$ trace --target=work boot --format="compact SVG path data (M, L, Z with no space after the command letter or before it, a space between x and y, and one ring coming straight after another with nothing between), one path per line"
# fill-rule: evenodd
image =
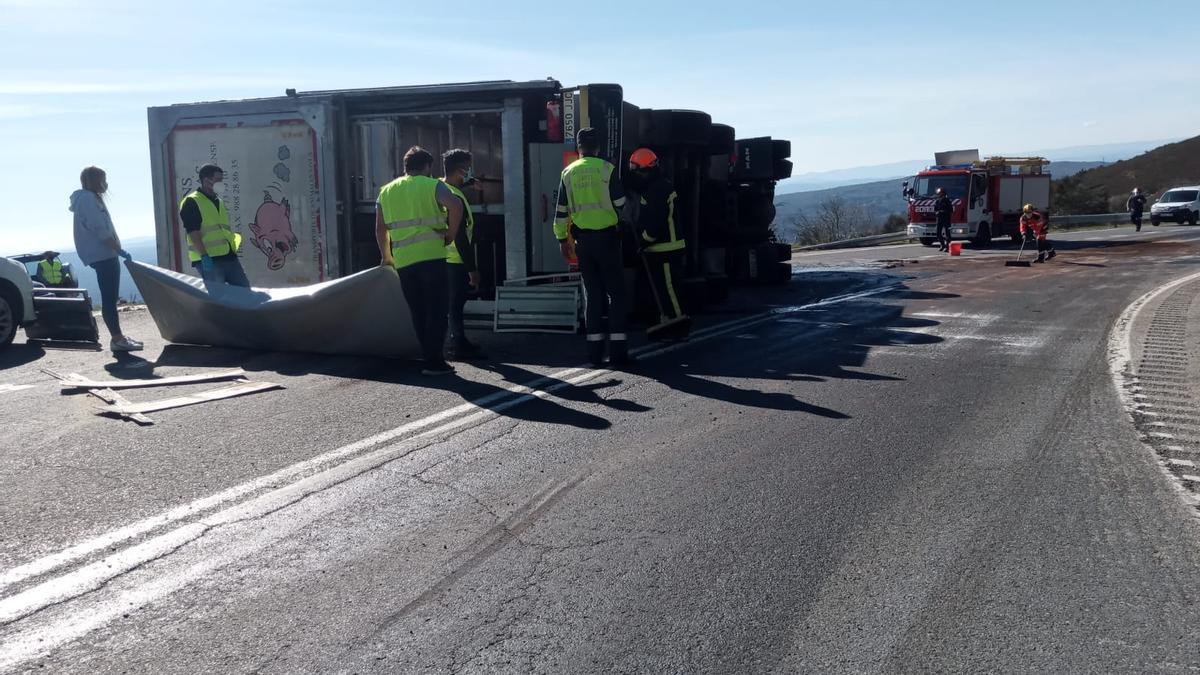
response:
M464 340L460 343L452 344L446 351L446 355L448 359L458 361L464 361L477 360L486 358L484 352L479 346Z
M421 371L422 376L439 376L452 374L456 371L452 366L444 361L439 362L427 362Z
M628 354L628 345L627 340L611 341L609 347L610 356L609 357L610 364L618 367L630 365L634 363L634 359Z
M1034 262L1039 263L1044 263L1045 261L1045 257L1043 254L1039 254L1037 258Z
M604 366L604 342L601 340L587 341L587 359L589 364L596 368Z
M1048 253L1048 259L1053 259L1056 255L1056 251L1052 248Z

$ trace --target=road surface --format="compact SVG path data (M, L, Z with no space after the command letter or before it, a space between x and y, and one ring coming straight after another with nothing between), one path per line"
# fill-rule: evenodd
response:
M410 364L163 346L144 313L126 314L130 334L148 339L147 352L114 363L108 353L44 351L20 345L0 358L0 496L0 672L895 672L899 671L1184 672L1200 669L1200 530L1190 498L1162 467L1109 364L1113 337L1129 304L1166 283L1199 271L1200 229L1093 230L1061 237L1059 258L1027 269L1004 267L1008 245L951 258L918 246L801 254L787 288L741 293L720 313L707 316L692 344L662 350L646 347L635 373L582 368L578 337L483 337L495 359L445 380L422 379ZM287 389L153 414L150 428L97 416L87 396L62 394L41 368L109 378L173 375L231 365ZM167 395L152 389L127 393L135 401ZM1139 346L1145 322L1125 322Z

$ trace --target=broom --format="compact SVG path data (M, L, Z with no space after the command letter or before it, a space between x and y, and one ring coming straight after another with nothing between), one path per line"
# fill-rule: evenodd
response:
M685 314L673 319L668 319L646 329L647 338L653 341L668 341L686 339L691 327L691 318ZM666 315L663 304L656 285L653 280L653 275L648 258L645 253L638 254L642 259L647 272L647 279L651 288L657 308L660 314L660 318Z
M1024 247L1027 240L1023 235L1022 237L1022 243L1016 260L1010 260L1005 262L1005 266L1016 267L1031 267L1031 263L1029 261L1021 259Z

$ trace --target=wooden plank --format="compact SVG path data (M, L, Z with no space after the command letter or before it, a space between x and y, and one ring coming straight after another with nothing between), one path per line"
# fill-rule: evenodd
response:
M268 390L283 388L280 384L261 382L244 382L230 386L185 396L176 397L143 403L104 406L100 411L119 414L145 413L181 407L255 393Z
M117 392L110 389L89 389L88 393L111 405L120 406L129 406L134 404ZM120 415L122 418L131 420L143 426L153 425L154 421L145 415L140 413L113 413Z
M114 389L177 385L238 378L246 374L242 368L189 375L151 379L129 380L97 381L75 376L75 374L61 381L61 386L65 389L90 389L97 388Z

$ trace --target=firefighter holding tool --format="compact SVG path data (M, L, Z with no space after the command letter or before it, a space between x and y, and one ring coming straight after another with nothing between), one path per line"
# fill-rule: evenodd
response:
M1055 257L1056 253L1052 246L1047 239L1048 224L1044 216L1036 210L1032 204L1027 204L1023 206L1023 211L1020 221L1020 230L1027 243L1032 242L1036 239L1037 244L1038 256L1035 262L1042 263Z
M637 196L638 206L635 233L642 259L659 313L659 322L647 329L647 338L658 341L672 341L687 340L692 320L683 312L677 290L677 281L683 261L685 242L677 228L675 218L676 192L670 180L664 176L657 155L649 148L640 148L631 153L625 182Z
M598 130L589 127L578 131L576 142L580 158L563 169L558 194L554 232L564 259L571 260L571 245L567 235L572 236L584 289L588 362L595 366L602 365L607 340L610 363L617 366L630 364L626 330L629 307L622 266L618 211L627 200L614 165L599 156L602 140Z

